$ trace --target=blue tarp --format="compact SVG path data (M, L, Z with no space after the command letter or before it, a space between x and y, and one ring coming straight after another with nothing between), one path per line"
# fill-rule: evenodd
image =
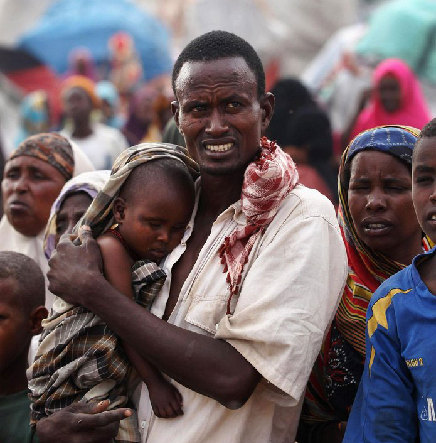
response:
M60 74L68 70L68 56L71 50L77 47L85 47L89 49L96 62L102 63L109 60L110 56L108 45L109 38L116 32L121 31L129 33L133 38L137 52L142 62L145 80L149 80L161 74L170 72L172 65L169 48L169 35L166 29L158 19L146 13L128 0L59 0L48 9L36 26L20 39L18 46L32 53Z

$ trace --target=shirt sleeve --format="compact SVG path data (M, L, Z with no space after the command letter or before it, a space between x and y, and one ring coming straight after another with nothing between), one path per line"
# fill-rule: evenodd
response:
M405 362L401 355L401 350L396 327L396 318L394 306L391 300L397 290L392 289L386 293L385 289L382 296L376 291L367 315L366 359L364 372L359 390L360 394L356 398L347 428L344 442L368 442L387 443L414 442L418 434L418 428L415 401L413 397L413 382Z
M270 395L280 391L286 405L295 405L303 394L310 372L321 345L325 331L331 320L344 284L346 273L346 258L343 244L337 226L321 216L301 216L284 223L269 242L260 247L260 251L246 276L233 314L225 316L217 326L216 338L224 339L249 361L270 385Z

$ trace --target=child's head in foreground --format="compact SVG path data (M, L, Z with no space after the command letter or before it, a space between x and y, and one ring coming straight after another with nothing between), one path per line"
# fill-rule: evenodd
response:
M158 263L173 249L179 244L192 214L195 200L194 182L186 165L177 159L167 158L161 158L141 164L133 170L122 187L119 195L114 202L113 209L114 218L118 224L118 229L130 249L138 258L151 260Z
M41 321L48 315L45 306L45 283L43 273L35 261L25 255L10 251L0 251L0 379L10 373L16 373L18 378L21 371L26 371L28 350L32 336L41 332Z
M412 194L413 202L418 221L422 229L431 240L436 244L436 119L433 119L423 128L414 149L412 161Z

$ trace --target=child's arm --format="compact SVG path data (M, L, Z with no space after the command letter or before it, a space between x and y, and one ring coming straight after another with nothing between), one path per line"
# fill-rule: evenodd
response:
M182 398L178 390L163 377L160 372L147 361L134 351L130 346L123 342L123 346L130 361L135 368L141 378L146 384L149 391L150 399L155 413L158 417L169 418L177 416L182 414ZM130 298L134 298L131 280L132 280L131 269L133 261L120 241L111 235L102 235L97 239L101 252L103 260L103 268L106 279L118 290Z

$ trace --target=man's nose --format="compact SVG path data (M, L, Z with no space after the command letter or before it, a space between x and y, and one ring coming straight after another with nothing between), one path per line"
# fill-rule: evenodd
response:
M213 110L209 118L208 124L206 128L206 133L212 136L218 136L222 135L228 131L228 125L222 113L218 110Z

